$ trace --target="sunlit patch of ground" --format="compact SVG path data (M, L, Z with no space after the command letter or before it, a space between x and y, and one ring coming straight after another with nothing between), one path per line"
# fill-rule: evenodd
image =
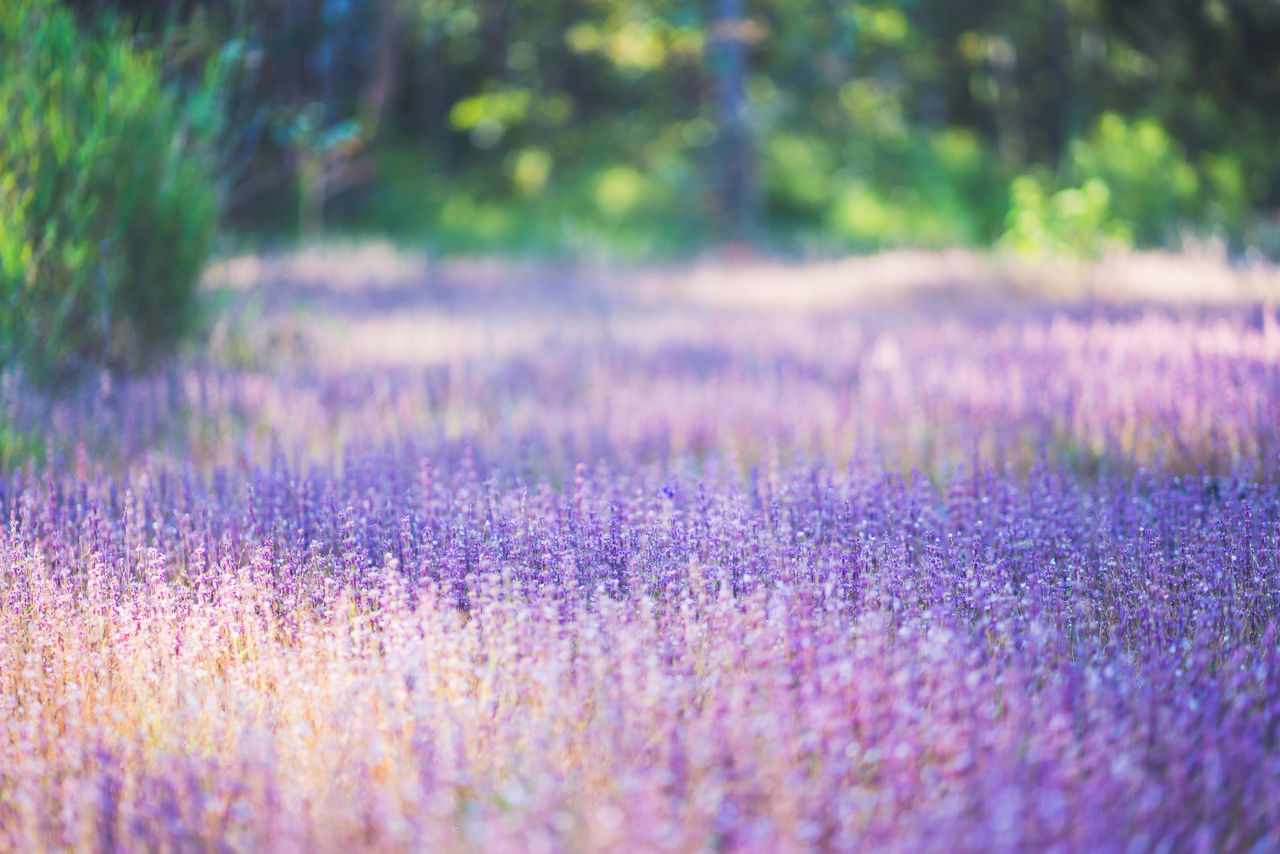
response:
M898 251L829 261L711 260L688 265L617 268L598 264L557 265L487 259L438 259L377 242L344 246L316 246L288 254L238 256L214 263L206 276L207 288L228 289L255 303L254 319L273 324L307 346L306 358L330 363L434 364L463 353L502 357L533 350L548 336L567 338L608 334L622 327L646 326L660 334L674 322L710 323L726 316L786 314L899 322L914 317L964 317L1088 305L1218 307L1280 303L1280 268L1264 263L1230 263L1210 248L1181 253L1153 252L1114 254L1093 263L1062 258L1037 261L958 250L947 252Z

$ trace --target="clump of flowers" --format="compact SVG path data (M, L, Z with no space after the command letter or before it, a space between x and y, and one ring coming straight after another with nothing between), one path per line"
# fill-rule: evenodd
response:
M65 402L47 416L49 453L43 462L9 469L0 490L0 850L771 851L1266 850L1280 845L1280 497L1276 481L1280 343L1273 318L1253 315L1121 315L1100 310L874 326L854 318L733 316L705 324L670 318L547 342L500 357L445 352L379 375L356 361L276 376L207 370L112 390L112 438L86 445L89 403ZM36 403L14 399L11 419L35 418Z

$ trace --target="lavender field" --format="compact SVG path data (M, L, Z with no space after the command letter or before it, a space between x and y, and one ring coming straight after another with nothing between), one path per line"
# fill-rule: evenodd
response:
M621 272L472 263L430 264L380 247L225 262L207 280L226 305L207 354L149 379L102 382L54 403L5 385L0 551L0 851L848 851L1265 852L1280 848L1280 279L1185 259L1074 270L1064 277L994 270L975 257L892 255L805 269L722 267Z

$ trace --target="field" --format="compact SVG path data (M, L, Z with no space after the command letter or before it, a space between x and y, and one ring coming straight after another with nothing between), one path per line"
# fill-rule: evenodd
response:
M1280 849L1280 275L1229 269L1210 258L1146 256L1091 265L1013 269L978 256L897 254L798 268L732 262L666 271L430 262L377 245L228 260L210 271L205 286L223 306L210 353L147 379L102 382L55 403L6 386L0 445L0 851L859 851L1260 852Z

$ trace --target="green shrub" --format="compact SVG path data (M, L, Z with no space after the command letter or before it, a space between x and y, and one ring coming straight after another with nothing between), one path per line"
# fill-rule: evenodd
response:
M1003 186L1004 179L999 165L973 134L955 128L939 132L905 131L895 146L863 143L864 152L848 159L854 164L853 177L831 183L835 196L826 224L831 231L866 249L908 245L934 248L988 243L999 231L999 221L1004 212L1004 200L992 189Z
M1111 194L1107 184L1097 178L1091 178L1078 188L1066 188L1050 194L1041 179L1030 173L1015 178L1010 189L1011 202L1007 220L1007 229L1000 242L1004 248L1031 255L1063 255L1087 257L1098 257L1109 246L1128 247L1132 245L1133 235L1127 226L1115 217L1111 207Z
M73 16L52 0L8 0L0 11L0 191L0 357L5 365L20 365L31 381L51 382L90 362L139 367L173 346L193 326L196 282L210 245L219 205L212 149L221 122L215 75L211 73L195 92L180 93L163 81L157 51L137 49L122 26L107 21L96 33L81 32Z
M1100 254L1107 246L1168 245L1176 243L1182 232L1240 231L1249 205L1245 185L1237 160L1227 156L1206 155L1198 168L1159 123L1146 118L1129 123L1112 112L1101 117L1087 137L1072 141L1063 171L1069 177L1065 187L1054 188L1054 181L1042 175L1026 174L1014 180L1010 189L1010 207L1001 243L1006 247L1033 254L1060 253L1088 256Z
M1070 147L1069 162L1070 172L1081 186L1090 181L1099 181L1109 190L1111 215L1129 229L1138 243L1149 244L1168 242L1173 239L1179 226L1197 220L1201 180L1196 168L1187 160L1181 148L1158 122L1151 119L1140 119L1130 123L1114 113L1107 113L1100 118L1087 138L1075 140Z

